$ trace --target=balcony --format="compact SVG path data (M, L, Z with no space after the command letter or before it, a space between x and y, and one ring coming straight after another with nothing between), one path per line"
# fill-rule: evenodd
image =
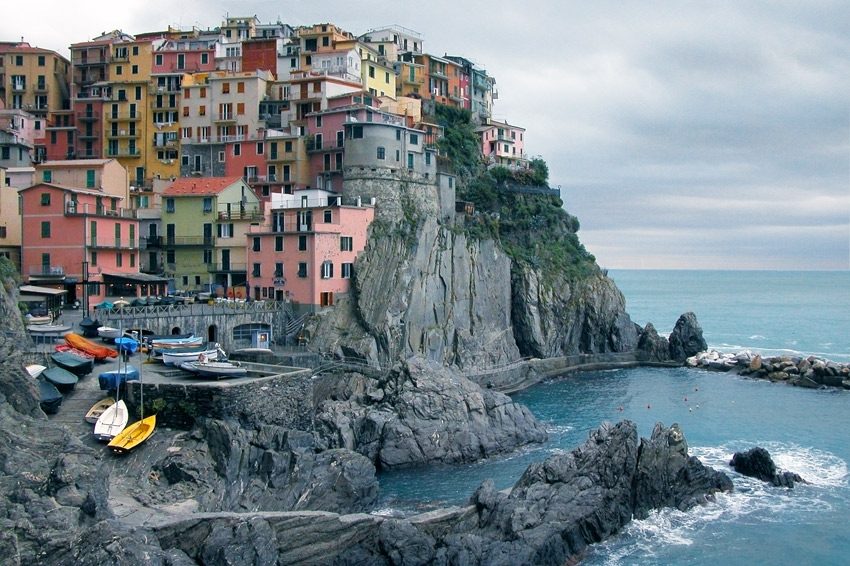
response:
M215 238L211 236L166 236L162 244L165 247L195 247L199 246L206 247L215 247Z
M213 115L213 122L218 123L236 123L236 115L232 113L221 113Z
M175 100L173 104L169 101L164 99L160 101L151 101L150 105L151 111L171 111L179 109L179 103Z
M207 271L211 273L242 273L247 274L247 263L225 262L223 263L211 263L207 264Z
M122 149L107 149L105 152L106 157L111 157L120 158L124 157L129 158L136 158L141 157L142 152L138 149Z
M65 274L65 268L61 266L38 265L40 266L29 266L29 277L54 278L64 278Z
M135 130L123 130L111 131L107 134L107 138L112 139L136 139L140 138L140 133Z
M134 250L139 249L137 240L124 239L112 237L96 237L92 238L89 238L88 247L91 249L111 249Z
M73 58L73 65L76 67L80 66L93 65L99 65L107 63L107 58L100 55L95 56L79 57Z
M11 84L11 90L14 92L22 92L26 90L26 86L25 82L17 81L12 81Z
M138 111L133 112L126 112L110 113L105 115L105 119L107 122L124 121L137 121L141 120L142 114Z
M263 216L262 212L258 210L237 210L233 211L218 211L218 220L262 220Z
M91 132L84 132L78 134L78 139L81 140L92 140L97 139L100 137L99 133Z
M100 120L100 114L97 112L89 111L80 112L76 113L76 118L78 122L94 122Z
M159 261L141 261L139 267L140 273L156 274L161 273L164 267L163 263Z
M140 248L144 249L155 248L160 248L162 244L162 236L150 236L146 237L140 238Z

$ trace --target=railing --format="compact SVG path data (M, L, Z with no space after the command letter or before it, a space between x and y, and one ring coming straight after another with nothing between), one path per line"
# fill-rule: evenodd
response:
M93 112L85 111L76 113L76 119L79 121L95 121L99 119L101 115L97 112Z
M65 268L62 266L52 266L41 265L37 266L30 266L28 275L33 276L60 277L65 275Z
M161 247L162 243L162 236L150 236L140 238L140 248L144 249L151 248L157 248Z
M211 247L215 246L215 238L210 236L166 236L162 244L163 246L168 247L200 246Z
M247 263L227 262L222 263L207 263L207 271L212 273L213 272L243 272L247 273Z
M65 204L65 215L92 215L114 217L135 219L137 216L136 209L131 209L123 208L114 210L108 209L103 206L99 206L87 203L83 204L73 201L67 201Z
M133 150L128 149L124 150L120 149L114 150L107 149L105 153L107 157L141 157L141 150L137 149Z
M142 116L140 111L136 111L134 112L122 112L105 114L105 119L108 121L131 121L140 120Z
M130 249L134 250L139 248L136 240L105 237L96 237L94 238L89 238L89 247L103 249L103 248L112 249Z
M244 210L246 211L237 210L235 211L218 211L218 220L252 220L263 219L263 214L258 210Z

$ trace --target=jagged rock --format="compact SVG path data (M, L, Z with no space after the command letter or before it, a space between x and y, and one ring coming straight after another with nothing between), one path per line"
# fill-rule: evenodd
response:
M688 312L681 315L677 321L673 330L669 337L669 352L671 360L684 360L687 358L707 349L707 344L704 339L702 330L693 312Z
M784 471L777 473L776 467L768 451L761 447L754 447L745 452L737 452L733 454L730 464L736 471L744 475L768 482L775 486L793 488L795 483L806 483L801 476L795 473Z
M359 374L349 378L360 385L352 387L345 384L346 379L333 378L340 387L334 391L325 390L326 399L320 402L315 422L317 432L329 447L344 447L364 454L383 469L415 464L469 462L496 454L510 451L525 444L544 441L547 437L545 429L524 406L515 403L507 396L492 390L484 389L446 368L442 368L419 358L411 358L404 366L393 372L384 380L373 380L367 385ZM373 394L376 386L384 392L380 397Z
M669 345L666 338L659 336L655 328L651 323L647 323L640 335L637 347L636 355L638 360L648 362L662 362L669 360Z

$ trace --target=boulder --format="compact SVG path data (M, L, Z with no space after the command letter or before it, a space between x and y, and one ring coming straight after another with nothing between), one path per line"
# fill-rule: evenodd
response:
M636 356L638 360L646 362L662 362L669 360L669 344L666 338L659 336L655 328L652 323L647 323L640 335L636 350Z
M761 447L755 447L743 452L737 452L733 454L730 464L736 471L744 475L768 482L775 486L793 488L795 483L807 483L798 474L786 471L777 473L776 467L768 451Z
M703 336L702 330L693 312L686 312L679 317L672 332L669 337L669 352L671 360L684 360L687 358L707 349L707 344Z

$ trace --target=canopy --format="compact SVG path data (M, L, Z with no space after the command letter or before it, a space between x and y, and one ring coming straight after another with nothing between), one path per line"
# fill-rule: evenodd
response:
M138 381L141 377L138 369L131 365L127 365L117 370L101 373L98 378L100 390L112 390L117 389L120 385L126 381Z

